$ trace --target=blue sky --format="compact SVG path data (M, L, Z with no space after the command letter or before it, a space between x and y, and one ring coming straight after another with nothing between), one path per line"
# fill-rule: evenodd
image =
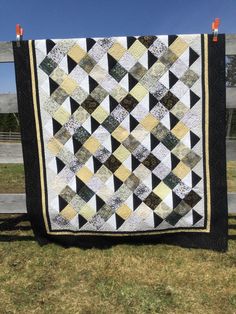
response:
M108 0L22 0L0 0L0 41L9 41L15 39L15 26L18 22L24 27L25 31L24 39L64 38L113 36L126 35L149 35L199 33L207 33L211 32L211 23L215 17L221 18L220 32L225 33L236 33L236 25L235 21L236 11L236 0L167 0L118 0L116 1ZM14 66L7 64L0 64L0 92L11 92L15 90L14 75Z

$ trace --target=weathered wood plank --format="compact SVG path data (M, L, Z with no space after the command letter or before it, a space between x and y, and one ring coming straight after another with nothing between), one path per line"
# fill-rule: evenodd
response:
M0 213L26 213L26 199L25 194L0 194Z
M236 108L236 87L229 87L227 88L226 89L226 107L230 109L231 108Z
M0 62L14 62L14 60L12 48L12 43L10 42L0 42ZM236 34L227 34L226 37L226 54L231 55L235 55L236 53Z
M9 213L25 213L27 212L26 207L26 199L25 194L0 194L0 214ZM236 213L236 193L228 193L228 210L230 214L235 213Z
M0 113L14 113L18 112L17 98L16 94L0 94ZM229 108L236 108L236 87L230 87L226 88L226 107Z
M0 113L14 113L18 112L17 98L16 94L0 94Z
M0 62L14 62L13 52L12 47L12 43L10 42L0 42Z
M236 34L226 34L226 55L236 55Z
M9 143L1 142L0 145L0 163L18 163L22 164L23 162L22 147L21 143Z

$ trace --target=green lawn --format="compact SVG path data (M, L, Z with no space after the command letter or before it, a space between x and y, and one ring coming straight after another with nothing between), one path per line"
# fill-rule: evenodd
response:
M175 246L161 245L119 245L104 249L98 249L64 248L53 243L41 246L35 241L28 221L21 219L22 215L0 215L0 313L60 313L77 314L118 313L137 314L152 313L183 314L188 313L201 314L236 313L236 215L229 218L230 230L229 249L227 253L219 253L208 250L194 249L187 249ZM6 165L0 168L1 177L4 173L0 192L11 191L17 187L23 192L23 167ZM12 173L17 174L18 182ZM20 222L16 224L18 217Z

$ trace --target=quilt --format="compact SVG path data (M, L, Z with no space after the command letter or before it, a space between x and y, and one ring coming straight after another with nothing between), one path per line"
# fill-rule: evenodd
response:
M161 242L219 250L227 250L227 200L225 167L225 35L219 34L217 42L213 42L212 35L204 34L187 35L168 35L32 40L13 42L18 100L25 170L27 206L33 229L37 236L69 245L88 243Z

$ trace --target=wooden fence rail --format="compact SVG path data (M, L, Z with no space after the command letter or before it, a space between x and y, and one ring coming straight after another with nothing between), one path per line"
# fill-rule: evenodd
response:
M0 213L26 213L25 198L25 194L0 194ZM14 113L18 112L17 99L16 94L12 93L7 94L0 94L0 113ZM13 63L14 61L12 46L11 42L0 42L0 63ZM226 56L230 56L234 55L236 59L236 34L226 34ZM226 107L230 109L236 108L236 86L234 87L226 87ZM227 141L227 160L236 160L236 141ZM18 145L16 150L18 155L19 155L17 161L22 163L21 147L19 147L19 144L0 144L0 164L9 158L7 155L5 159L3 152L1 152L2 148L3 150L7 146L1 147L1 145ZM236 193L228 193L228 200L229 212L236 213Z

